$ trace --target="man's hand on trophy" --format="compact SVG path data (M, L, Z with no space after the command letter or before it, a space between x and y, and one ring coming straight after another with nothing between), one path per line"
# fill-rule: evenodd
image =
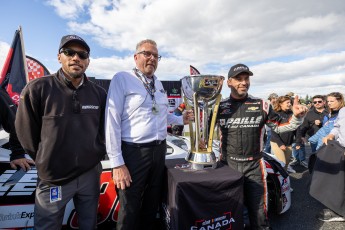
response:
M206 143L204 139L200 139L199 142L199 148L202 149L206 149L207 148Z
M193 110L186 110L183 114L183 121L186 126L187 123L188 125L190 121L194 121L195 118Z

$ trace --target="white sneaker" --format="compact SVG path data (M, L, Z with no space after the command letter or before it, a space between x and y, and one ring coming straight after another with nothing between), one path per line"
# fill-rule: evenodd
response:
M287 172L290 173L296 173L296 171L289 165L287 169Z

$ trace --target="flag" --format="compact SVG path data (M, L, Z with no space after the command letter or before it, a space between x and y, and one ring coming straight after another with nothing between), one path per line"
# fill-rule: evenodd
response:
M35 59L29 56L25 56L25 53L23 41L21 27L15 32L14 38L8 53L4 65L0 74L0 87L4 88L12 99L14 103L18 105L20 93L28 81L49 74L49 72L44 65Z
M200 73L196 68L191 65L190 66L190 75L196 75L200 74Z
M10 48L1 73L0 78L0 86L6 90L14 102L18 104L20 93L26 84L27 80L27 73L25 64L24 66L25 60L24 50L21 35L21 29L19 28L15 33L14 39Z

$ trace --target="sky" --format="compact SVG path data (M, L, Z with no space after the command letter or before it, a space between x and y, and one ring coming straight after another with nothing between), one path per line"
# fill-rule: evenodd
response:
M0 0L0 69L2 67L17 28L22 27L26 54L35 58L45 65L52 74L60 68L57 58L58 47L62 36L75 33L85 39L91 48L90 65L85 74L101 79L111 79L117 71L130 70L135 66L133 56L136 44L141 40L148 38L156 40L161 58L155 75L161 80L179 80L183 77L189 75L189 64L195 67L203 74L223 75L226 79L231 66L238 63L246 64L254 74L251 78L250 94L259 97L266 98L272 91L282 96L291 91L302 97L335 92L345 93L345 0L320 1L310 0L291 0L287 1L267 0L171 0L48 0L44 1L34 0ZM229 97L230 91L225 83L221 92L224 97Z

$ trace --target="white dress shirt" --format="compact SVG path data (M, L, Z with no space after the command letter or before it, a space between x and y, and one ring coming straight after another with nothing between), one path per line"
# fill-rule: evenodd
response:
M158 140L164 140L167 135L167 124L183 124L183 120L182 116L176 116L168 112L168 101L166 93L160 81L153 75L155 88L154 98L159 109L158 115L152 112L153 101L151 96L145 88L142 81L135 75L133 71L127 72L120 72L116 74L111 81L109 88L105 113L106 147L108 156L110 160L111 167L116 167L125 164L122 156L121 145L121 141L140 143L146 143Z

